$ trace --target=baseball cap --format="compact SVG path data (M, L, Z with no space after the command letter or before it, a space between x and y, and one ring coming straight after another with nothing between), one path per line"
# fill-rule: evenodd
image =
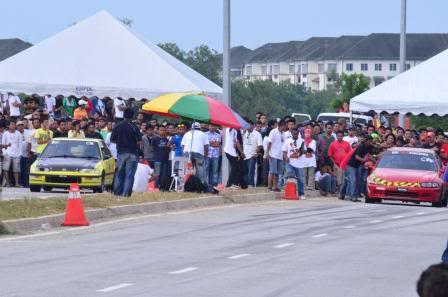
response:
M79 100L78 105L85 105L88 103L84 100Z
M201 127L201 126L198 122L194 122L192 126L193 129L200 129Z
M24 125L24 122L22 121L18 121L16 125Z

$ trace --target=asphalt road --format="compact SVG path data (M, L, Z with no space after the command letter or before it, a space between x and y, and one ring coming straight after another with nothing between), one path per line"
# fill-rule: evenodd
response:
M415 283L424 268L439 261L447 239L447 209L405 205L371 205L322 199L295 202L277 202L217 208L163 215L128 218L77 229L56 230L49 233L18 237L0 237L0 296L5 297L145 296L168 297L178 296L249 297L253 296L276 297L292 296L309 297L415 297Z

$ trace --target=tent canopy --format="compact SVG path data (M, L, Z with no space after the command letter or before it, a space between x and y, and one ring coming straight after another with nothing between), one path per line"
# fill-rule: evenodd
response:
M114 97L134 98L138 99L155 97L168 92L204 92L214 97L220 97L222 92L220 87L153 44L147 42L105 11L103 11L80 22L18 54L0 62L0 92L51 94L56 94L83 96Z
M448 64L448 49L441 53L409 70L355 97L351 100L350 107L351 111L366 112L372 110L378 113L383 112L392 113L399 112L404 114L409 113L416 115L420 114L444 116L448 114L448 78L447 74Z

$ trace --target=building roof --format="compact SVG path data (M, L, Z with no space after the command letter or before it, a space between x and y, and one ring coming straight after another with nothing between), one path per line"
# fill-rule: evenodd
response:
M28 48L32 46L32 44L25 42L20 39L0 39L0 61L4 60Z
M342 56L348 51L355 47L359 42L365 38L365 36L342 36L338 38L337 38L321 57L322 60L333 60L337 59Z
M374 60L378 59L387 60L399 60L400 34L388 33L374 33L365 37L352 48L340 57L343 59L370 59ZM448 48L448 34L407 34L407 60L425 60L435 55Z
M274 43L269 43L262 46L254 50L253 51L249 62L278 62L282 61L291 60L296 54L299 49L303 43L303 41L292 41L288 42Z
M230 64L231 62L231 68L241 68L247 63L251 56L253 52L252 50L243 46L237 46L231 48L231 59ZM218 55L219 59L222 60L222 53Z

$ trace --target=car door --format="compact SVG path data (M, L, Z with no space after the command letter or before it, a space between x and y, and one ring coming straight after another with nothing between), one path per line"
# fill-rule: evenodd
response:
M110 151L104 141L100 141L99 144L101 150L103 161L103 166L105 173L105 183L108 185L112 184L113 182L115 171L115 161Z

